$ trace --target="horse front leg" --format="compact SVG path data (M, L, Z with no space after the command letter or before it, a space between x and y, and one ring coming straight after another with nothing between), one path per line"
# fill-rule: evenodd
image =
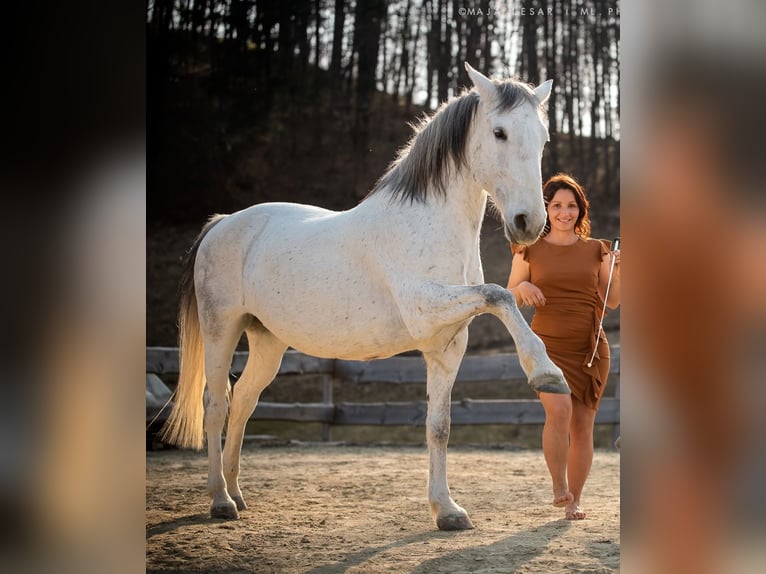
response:
M488 309L484 312L492 313L501 320L513 338L519 358L520 365L527 376L529 385L534 391L561 394L567 394L571 392L564 378L563 373L551 360L547 354L545 346L541 339L533 332L518 309L514 295L504 288L494 284L479 285L481 295L485 298Z
M416 297L401 298L400 306L408 328L415 339L425 340L444 326L458 324L480 314L491 313L501 320L514 340L521 366L527 376L529 385L536 391L563 394L569 394L570 390L561 371L549 358L543 342L531 329L519 311L512 293L497 284L469 285L450 285L429 281L421 285Z
M427 369L427 437L429 460L428 498L433 519L440 530L457 530L472 529L473 525L466 511L454 502L451 496L448 484L446 470L446 456L450 430L451 392L460 363L465 352L468 336L468 331L466 326L451 340L446 349L435 352L424 353Z

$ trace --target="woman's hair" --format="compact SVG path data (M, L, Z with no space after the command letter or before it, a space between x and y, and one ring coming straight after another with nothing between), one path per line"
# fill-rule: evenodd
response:
M586 197L584 189L574 178L567 174L560 173L553 176L546 181L543 187L543 195L546 208L546 223L543 231L541 237L546 235L551 231L550 222L547 215L547 206L559 189L568 189L572 191L579 209L579 214L574 229L576 235L583 239L590 237L591 226L589 216L589 202Z

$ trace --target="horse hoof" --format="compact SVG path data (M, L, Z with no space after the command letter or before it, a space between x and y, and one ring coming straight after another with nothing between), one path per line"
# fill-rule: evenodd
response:
M232 497L236 505L236 507L238 511L242 511L247 509L247 505L244 500L243 497L239 496L235 496L233 497Z
M236 505L232 502L218 505L212 506L210 512L211 518L234 519L238 519L239 517Z
M570 394L570 390L566 382L560 375L553 373L545 373L531 378L530 377L529 384L532 389L537 392L542 392L560 394Z
M445 531L464 530L469 530L474 528L473 524L468 516L464 514L453 514L437 518L437 527L441 530Z

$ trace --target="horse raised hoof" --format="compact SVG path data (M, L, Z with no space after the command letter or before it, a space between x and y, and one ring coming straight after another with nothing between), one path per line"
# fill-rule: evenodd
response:
M560 374L554 373L543 373L529 378L529 384L532 389L537 392L542 392L558 394L570 394L571 392L565 380Z
M475 528L467 514L451 514L437 518L436 522L439 530L447 531L462 530L469 530Z
M232 501L219 504L212 505L210 511L211 518L232 519L238 519L239 516L236 504Z

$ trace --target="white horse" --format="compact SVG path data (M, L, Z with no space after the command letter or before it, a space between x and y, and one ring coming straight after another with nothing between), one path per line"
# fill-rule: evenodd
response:
M515 81L492 81L465 64L475 88L448 102L416 129L416 133L367 197L354 208L343 212L289 203L259 204L233 214L214 216L204 227L191 250L181 289L180 314L180 372L174 407L165 430L165 439L182 447L202 448L204 430L207 434L209 462L208 490L212 517L235 518L246 506L238 482L240 454L245 424L255 408L260 394L276 375L287 346L317 357L365 360L383 358L411 350L422 351L427 367L427 438L429 454L428 500L437 527L444 530L473 528L467 512L452 500L446 477L446 452L450 428L451 390L467 344L469 322L478 314L490 313L501 319L513 338L530 385L537 391L569 393L561 371L549 360L542 342L530 329L516 307L513 295L496 284L484 284L479 248L480 230L489 196L503 217L506 239L526 246L537 239L545 223L540 161L547 134L542 108L551 91L551 80L534 89ZM220 447L228 406L228 370L241 333L246 332L250 358L232 393L225 447Z

